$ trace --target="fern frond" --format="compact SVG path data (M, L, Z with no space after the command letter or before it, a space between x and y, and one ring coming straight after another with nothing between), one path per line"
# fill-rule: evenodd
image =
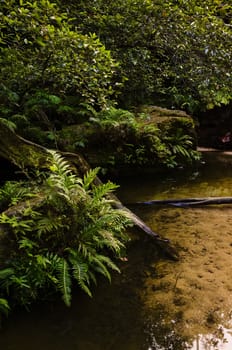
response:
M66 249L66 250L69 254L68 260L72 267L74 280L75 279L76 280L80 288L92 298L92 294L89 288L90 281L88 271L88 263L86 263L87 260L84 261L81 257L78 251L71 248Z
M109 181L107 183L99 185L100 186L95 186L92 191L93 197L95 201L100 199L105 196L109 193L110 193L119 187L119 186Z
M57 266L59 265L60 261L61 258L55 253L48 251L45 255L45 256L48 260L50 263L50 265L55 269L53 270L57 270Z
M100 261L112 270L117 271L115 272L121 273L120 269L117 266L108 256L98 254L96 257L97 257L98 261Z
M73 174L70 166L68 162L62 158L63 157L56 152L50 151L52 154L52 160L50 170L51 168L52 173L48 179L47 182L50 189L51 194L53 194L55 188L55 192L67 202L73 205L77 202L77 197L85 197L85 189L83 188L83 184L82 179Z
M77 280L78 284L83 291L87 293L91 298L92 296L92 294L88 286L90 282L89 280L88 269L88 264L78 261L73 261L72 265L73 271L73 277Z
M71 169L70 165L58 152L51 150L49 150L49 154L50 152L52 156L52 162L50 168L51 171L58 174L67 175L71 173Z
M37 229L38 237L40 238L42 234L51 232L55 231L55 232L62 228L63 226L62 222L60 222L59 218L54 216L55 217L48 215L50 216L45 217L45 216L38 220L37 225Z
M113 233L118 232L122 232L123 229L127 226L131 226L132 224L131 215L130 213L120 209L119 210L115 209L113 211L111 207L107 208L105 207L103 212L101 212L101 216L98 220L98 224L103 228L111 230Z
M33 210L28 203L28 206L23 209L22 214L25 217L29 217L33 219L35 219L41 216L42 214L37 211Z
M23 199L32 197L34 195L29 187L25 187L25 183L22 181L17 182L13 181L7 181L4 185L0 190L0 203L5 202L9 206L17 204L19 201Z
M56 278L57 273L60 269L60 266L61 260L60 256L55 253L51 252L48 251L45 255L46 260L47 259L49 266L49 271L47 275L48 278L56 287L59 283L57 276ZM55 275L54 273L55 271Z
M88 272L89 278L92 282L93 281L94 284L97 285L97 280L95 275L90 269Z
M117 253L118 252L124 247L124 245L120 240L115 237L113 233L107 230L99 230L98 232L100 236L102 239L99 240L99 246L101 247L105 247Z
M106 277L110 282L111 280L111 276L107 268L104 263L106 262L101 258L103 256L95 254L97 255L93 256L92 257L91 261L91 265L93 269L93 270L101 274Z
M36 254L35 256L37 264L37 265L42 267L46 269L49 264L50 266L50 260L45 256L40 254Z
M91 261L92 255L93 257L96 253L96 248L94 244L94 241L92 240L87 241L85 238L83 242L78 242L78 248L77 250L81 257L83 257L83 259L87 261Z
M19 249L24 249L29 251L32 250L33 247L38 247L38 244L37 244L28 238L26 237L24 237L24 238L18 241L19 247Z
M8 302L6 299L0 298L0 313L2 313L6 315L7 315L10 309Z
M12 275L10 279L11 279L12 283L16 289L21 289L19 290L26 289L30 289L30 282L29 282L27 277L29 276L24 275L26 276L21 276L17 277L16 275Z
M62 293L62 296L63 300L67 306L70 306L71 304L71 278L69 270L69 267L67 262L64 258L60 258L60 261L56 268L57 268L58 278L58 286Z
M83 182L83 186L85 190L88 190L90 186L93 182L96 177L98 172L99 172L100 168L98 167L95 168L90 170L84 175Z

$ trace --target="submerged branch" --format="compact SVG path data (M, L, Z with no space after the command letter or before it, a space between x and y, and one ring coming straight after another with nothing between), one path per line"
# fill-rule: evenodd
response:
M232 197L204 197L202 198L194 198L174 199L154 200L139 202L132 203L129 205L158 205L156 206L163 205L170 205L180 207L200 206L204 205L223 204L232 204Z
M113 201L112 206L116 208L116 209L120 209L124 210L132 221L134 225L154 239L156 243L162 250L164 252L172 259L177 260L178 256L177 252L170 244L170 240L163 238L158 234L151 229L148 225L132 211L127 207L113 194L109 194L107 197ZM80 154L67 152L61 152L62 155L72 163L75 167L79 169L83 175L91 169L88 163ZM94 184L97 185L103 184L99 177L94 178Z

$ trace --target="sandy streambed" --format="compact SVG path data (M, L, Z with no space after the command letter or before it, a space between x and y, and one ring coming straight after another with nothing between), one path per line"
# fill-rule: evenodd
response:
M201 208L164 208L149 210L148 223L160 233L169 238L178 249L180 254L180 262L163 261L153 264L147 274L141 294L146 314L154 315L155 322L159 321L161 333L175 332L176 336L180 335L184 339L191 342L198 334L214 334L213 341L217 343L217 339L223 339L224 335L222 326L230 329L232 304L232 205L224 206L208 206Z

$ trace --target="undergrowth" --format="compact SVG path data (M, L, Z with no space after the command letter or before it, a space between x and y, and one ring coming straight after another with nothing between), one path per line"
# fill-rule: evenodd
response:
M98 169L91 170L81 179L73 173L68 163L57 152L51 152L51 159L50 174L43 184L43 192L38 192L39 186L29 187L20 185L19 187L14 183L7 183L0 192L0 202L5 207L0 216L1 231L4 236L4 249L0 249L0 312L8 313L9 309L19 304L27 307L36 300L43 299L45 294L60 292L66 305L70 307L73 287L77 285L90 296L92 296L91 286L97 282L97 276L100 274L111 280L110 270L121 272L115 262L115 258L119 258L125 252L124 245L127 239L125 228L132 224L125 212L112 207L112 201L107 196L118 187L110 182L97 186L93 185Z

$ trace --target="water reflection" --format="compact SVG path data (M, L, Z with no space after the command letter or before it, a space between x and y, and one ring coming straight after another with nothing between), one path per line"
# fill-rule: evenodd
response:
M210 334L205 336L199 335L196 340L195 340L191 349L192 350L231 350L232 348L232 338L231 331L228 329L219 326L218 332L216 336L212 334Z
M232 154L222 155L224 154L213 152L205 153L201 163L192 171L184 171L180 169L174 172L170 172L171 175L163 176L163 174L149 175L145 175L142 177L126 178L122 178L120 182L122 187L119 190L119 197L126 203L133 203L137 201L143 201L157 199L173 198L177 195L177 198L212 196L231 196L232 178Z
M187 208L183 209L167 207L141 207L137 209L149 225L158 233L169 238L180 251L180 261L175 263L164 261L151 265L155 271L155 278L148 275L144 282L144 287L141 291L145 315L149 315L150 320L147 325L147 332L150 337L149 349L170 349L181 350L186 349L215 350L220 349L227 350L232 348L232 338L229 332L232 306L231 296L232 288L232 275L231 271L232 253L232 206L212 206L201 208ZM156 185L152 186L152 181L145 181L145 188L143 200L155 199L218 196L230 196L232 181L232 157L210 154L197 174L193 176L186 174L168 179L167 186L161 187L160 192L157 191ZM127 200L141 201L141 192L131 193L127 188Z
M225 328L219 325L217 330L212 334L202 335L200 334L196 336L190 337L185 337L178 334L175 329L175 320L172 320L168 326L166 322L162 323L162 319L158 324L157 321L158 318L154 320L150 319L146 326L145 332L147 335L146 341L146 345L143 349L150 350L232 350L232 337L231 330Z

